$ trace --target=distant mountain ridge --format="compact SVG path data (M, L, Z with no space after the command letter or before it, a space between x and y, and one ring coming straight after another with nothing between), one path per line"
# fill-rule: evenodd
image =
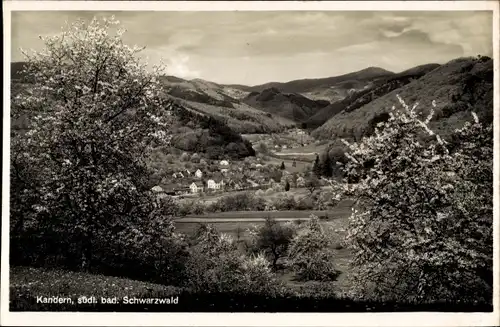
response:
M358 71L337 76L322 78L313 78L293 80L288 82L271 82L259 85L246 87L243 89L250 92L254 91L261 92L266 89L275 88L286 93L302 93L307 92L319 87L326 86L331 86L335 84L351 80L370 80L379 77L392 75L394 73L378 67L370 67ZM237 85L233 85L233 87L238 87Z
M385 77L379 78L370 85L360 90L354 92L350 94L343 99L332 103L330 105L323 108L307 120L303 125L304 128L315 129L337 114L343 111L347 112L352 111L366 104L375 99L388 93L393 90L403 86L423 76L440 66L439 64L427 64L425 65L421 65L402 72Z
M394 79L366 94L366 101L361 99L359 103L353 102L353 107L346 106L326 122L312 132L313 136L320 139L334 140L340 138L351 138L358 139L373 132L374 123L385 117L393 105L398 106L396 95L400 95L409 105L419 102L418 108L424 118L429 112L433 100L436 105L434 119L430 122L431 127L445 137L453 130L462 126L464 122L471 119L471 111L476 112L483 121L491 122L493 118L493 60L488 57L476 57L472 58L459 58L442 65L431 64L417 67L400 74L399 79ZM415 75L423 74L418 79L404 80Z

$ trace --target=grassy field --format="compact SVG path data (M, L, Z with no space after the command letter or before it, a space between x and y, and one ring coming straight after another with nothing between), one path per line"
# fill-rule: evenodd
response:
M296 161L296 167L293 167L293 164L294 160L286 158L272 157L270 155L269 160L264 161L267 164L280 165L283 161L285 165L285 170L291 173L301 173L306 172L310 169L307 168L312 165L312 163L301 161Z
M183 199L178 199L179 202L185 201L183 202L191 201L194 199L205 204L209 204L215 202L221 198L229 196L233 196L239 194L243 194L248 192L255 193L255 190L243 190L241 191L232 191L206 195L199 197L197 196L187 197ZM305 197L310 196L310 191L305 188L291 188L288 192L280 191L276 191L272 193L266 193L263 197L268 201L274 200L279 197L286 195L293 195L296 201L303 199ZM329 191L329 186L324 186L320 188L325 191Z

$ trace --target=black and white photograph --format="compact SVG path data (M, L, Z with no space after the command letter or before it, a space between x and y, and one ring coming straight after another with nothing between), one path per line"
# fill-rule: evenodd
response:
M196 313L232 314L233 323L240 313L276 313L275 318L240 318L239 325L314 325L350 325L350 319L336 320L336 314L382 314L393 313L462 314L461 318L432 324L494 326L498 320L498 159L493 139L498 137L498 46L498 1L449 2L403 2L286 2L250 3L182 2L106 3L85 1L38 4L27 1L9 1L4 12L4 38L4 76L2 234L2 323L20 324L22 315L31 313L33 326L43 322L44 313L65 313L65 324L85 324L85 314L112 313L116 315L177 313L177 318L158 318L161 324L204 326L218 319L191 321ZM127 324L152 324L138 316ZM396 319L386 316L386 323L404 325ZM371 317L363 325L384 324Z

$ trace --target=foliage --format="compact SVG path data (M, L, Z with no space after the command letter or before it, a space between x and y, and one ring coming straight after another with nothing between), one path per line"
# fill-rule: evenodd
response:
M122 43L123 30L119 29L114 36L107 33L118 22L105 19L101 22L95 19L88 23L79 21L64 29L61 35L44 38L46 49L42 52L27 54L26 75L31 87L13 97L11 109L14 117L29 116L29 131L13 133L11 148L11 207L12 263L51 265L116 274L139 274L134 267L143 266L147 273L139 277L164 279L179 266L174 258L182 248L182 242L174 230L169 211L150 191L150 172L144 160L153 146L166 143L170 116L165 114L170 105L157 81L157 77L163 70L156 66L150 74L136 56L141 49L128 47Z
M271 217L267 217L265 223L257 227L251 231L252 238L251 241L251 247L253 251L257 253L262 252L271 260L273 269L278 270L278 260L287 254L288 247L295 233L295 229L293 225L289 224L281 224Z
M212 212L240 211L249 211L253 210L258 211L263 211L265 208L265 200L262 198L256 196L250 192L244 192L233 195L225 196L220 198L214 203L210 205L209 210Z
M285 190L287 193L290 189L290 184L288 180L286 180L285 186Z
M281 290L282 286L270 269L268 261L263 256L252 257L248 257L242 254L238 249L233 239L229 236L225 234L219 234L212 225L203 225L198 232L198 240L194 246L190 248L190 259L187 264L188 278L185 279L187 286L191 288L196 292L206 293L219 292L237 292L243 294L265 294L269 296L277 295Z
M455 131L451 143L446 142L429 128L428 124L432 118L432 110L425 121L420 120L414 105L411 109L399 97L403 110L393 110L388 121L379 125L373 136L363 139L359 144L351 144L346 174L360 178L359 184L352 186L350 193L358 197L358 205L350 220L348 240L354 251L354 265L358 268L352 277L359 293L371 298L387 300L409 299L418 302L449 301L491 301L490 296L492 289L492 241L493 133L491 124L483 125L474 113L474 123L467 122L463 128ZM370 161L370 169L366 169L366 161ZM422 134L427 134L426 140L422 141Z
M309 191L312 195L314 191L320 187L320 182L318 178L313 174L310 174L305 182L305 186Z
M267 143L265 143L261 141L262 142L259 142L257 149L259 153L264 154L269 154L269 150L266 144Z
M289 246L288 253L288 260L287 264L297 275L301 280L317 280L322 281L335 280L339 274L335 268L334 262L333 252L331 248L331 240L320 225L318 217L311 215L311 219L305 223L294 238Z

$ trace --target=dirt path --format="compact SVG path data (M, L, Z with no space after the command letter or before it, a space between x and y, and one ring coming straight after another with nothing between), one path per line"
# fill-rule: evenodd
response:
M229 217L227 218L183 218L175 219L175 223L220 223L241 222L264 222L266 218L235 218ZM303 218L274 218L274 220L279 221L292 221L301 220L306 221L312 219L309 217L305 217Z
M284 152L276 152L273 154L280 156L292 156L294 155L299 156L303 156L314 155L318 152L288 152L290 153Z

